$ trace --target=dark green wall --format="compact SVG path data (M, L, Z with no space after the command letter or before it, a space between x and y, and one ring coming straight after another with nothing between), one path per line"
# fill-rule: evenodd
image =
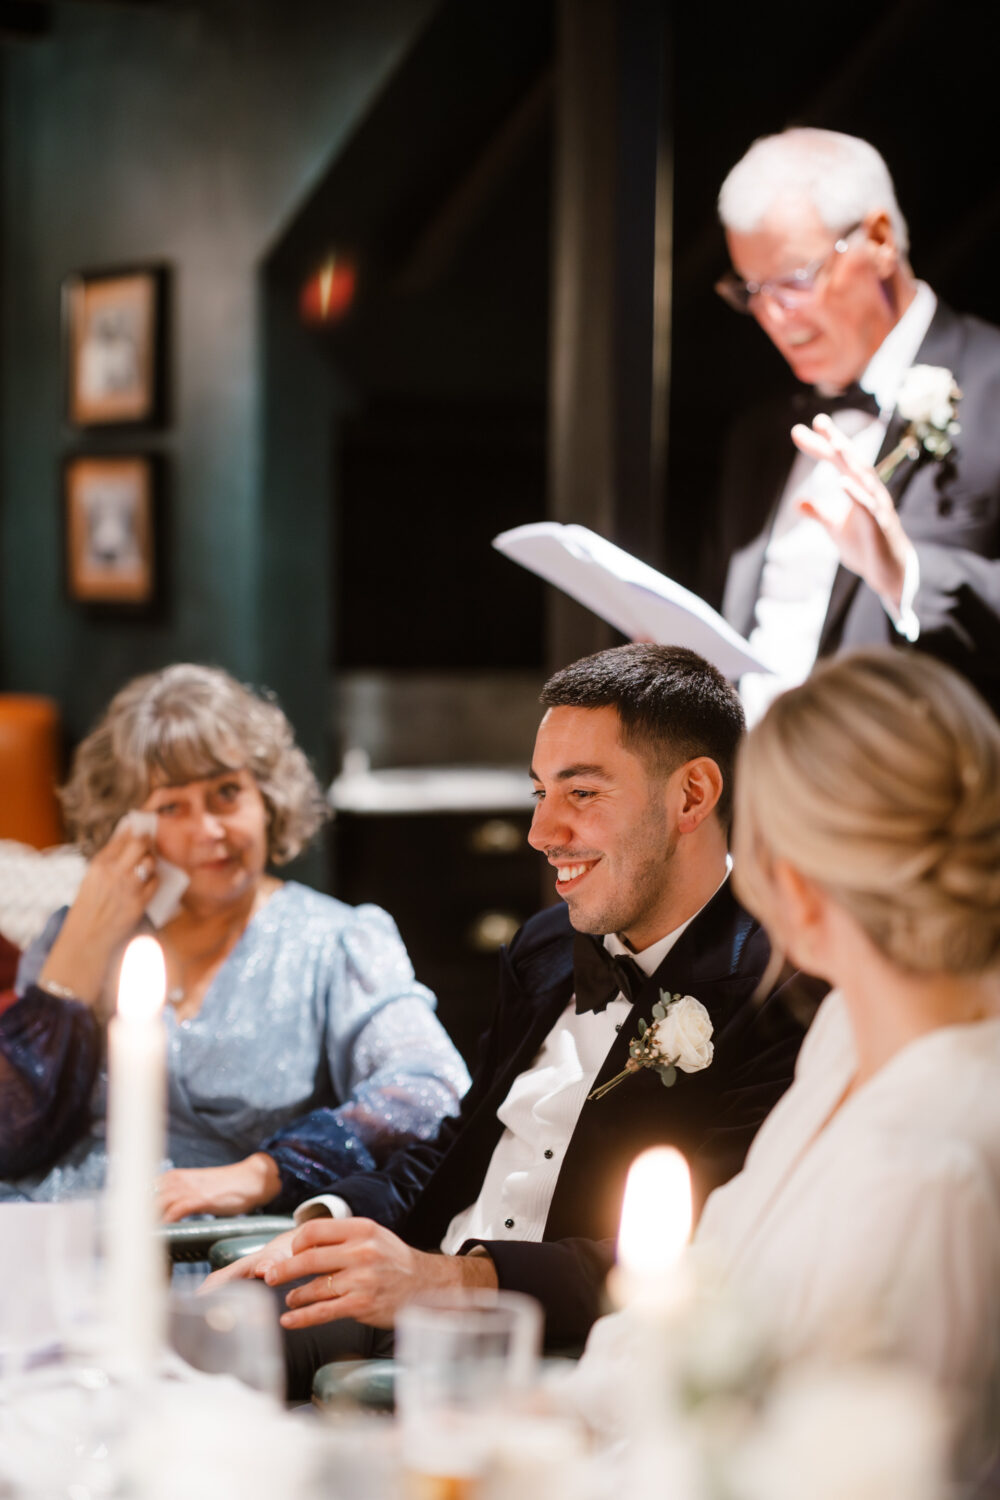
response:
M4 50L1 86L0 189L2 193L0 353L0 689L51 693L61 703L69 738L79 738L112 692L131 675L179 659L211 660L250 680L267 682L286 701L307 749L322 760L328 671L327 495L287 498L297 523L282 530L283 495L264 496L261 265L286 224L376 95L433 7L429 0L183 0L146 9L58 3L52 37ZM148 446L164 453L168 472L168 604L161 620L127 622L89 618L66 600L61 585L60 459L81 445L63 421L58 289L68 271L165 261L173 274L171 422L162 434L109 440L106 447Z

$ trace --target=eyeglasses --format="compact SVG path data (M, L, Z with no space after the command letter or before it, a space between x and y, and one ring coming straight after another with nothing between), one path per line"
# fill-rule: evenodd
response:
M848 250L850 238L865 226L862 221L843 232L826 254L792 271L788 276L760 282L740 278L735 271L729 270L715 285L716 292L735 310L741 313L751 313L753 300L763 295L778 303L782 308L791 309L804 304L814 295L819 278L836 256Z

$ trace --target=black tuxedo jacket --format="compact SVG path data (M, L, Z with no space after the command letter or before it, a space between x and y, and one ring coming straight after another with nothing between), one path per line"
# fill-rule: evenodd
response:
M948 459L938 462L926 454L901 464L888 485L919 559L920 583L914 606L921 627L917 647L951 663L971 679L996 709L1000 708L1000 331L973 318L961 316L940 303L914 363L942 366L952 371L963 393L957 412L961 428ZM724 616L745 636L751 631L767 543L795 452L789 433L796 418L791 397L747 413L734 428L725 459L717 525L709 546L710 561L702 584L707 598L721 605ZM877 643L905 644L875 594L850 571L838 569L819 644L819 655ZM893 449L907 424L894 412L879 459Z
M735 901L727 882L685 931L640 994L596 1078L599 1085L624 1067L638 1018L648 1018L661 990L692 995L708 1008L714 1025L714 1060L704 1072L679 1075L669 1090L650 1069L631 1076L604 1098L584 1104L560 1169L542 1243L508 1240L484 1242L496 1265L501 1286L528 1292L543 1302L549 1347L581 1343L600 1309L603 1284L610 1266L627 1168L637 1153L652 1144L675 1144L691 1164L697 1201L738 1171L755 1132L791 1080L802 1031L778 992L761 1004L752 999L771 956L766 934ZM453 1217L476 1200L503 1128L496 1113L518 1075L531 1069L540 1048L572 996L572 928L562 903L528 920L503 956L499 999L472 1085L456 1118L445 1121L433 1142L400 1150L382 1170L342 1180L334 1189L359 1214L387 1225L419 1248L437 1249Z

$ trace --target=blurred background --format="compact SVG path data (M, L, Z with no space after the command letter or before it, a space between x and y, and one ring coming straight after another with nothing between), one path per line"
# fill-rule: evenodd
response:
M351 901L375 899L395 914L416 963L467 1051L475 1030L465 998L492 985L495 947L547 896L539 860L523 844L530 811L525 774L546 671L613 640L610 630L489 549L496 531L546 517L587 524L688 584L712 502L721 433L740 406L790 379L750 319L738 320L711 292L727 260L713 205L723 175L755 136L801 122L862 134L885 154L911 227L914 268L954 305L1000 322L995 249L1000 213L995 82L982 5L844 3L821 12L778 2L759 12L634 0L0 0L0 691L50 700L60 762L127 678L178 659L209 661L275 691L339 806L328 842L295 873ZM155 269L163 296L155 349L162 399L144 422L71 422L66 289L82 277ZM67 558L67 474L81 458L151 458L155 587L144 604L80 599ZM24 823L24 748L0 751L0 837L58 843L58 826Z

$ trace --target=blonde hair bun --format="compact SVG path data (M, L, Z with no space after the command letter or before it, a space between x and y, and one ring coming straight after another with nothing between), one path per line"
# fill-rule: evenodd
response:
M1000 725L972 687L949 668L921 653L884 648L865 649L820 665L805 683L778 698L742 748L737 775L737 881L744 900L762 915L768 904L770 860L782 857L826 889L855 918L881 952L903 967L920 972L980 973L1000 963Z

